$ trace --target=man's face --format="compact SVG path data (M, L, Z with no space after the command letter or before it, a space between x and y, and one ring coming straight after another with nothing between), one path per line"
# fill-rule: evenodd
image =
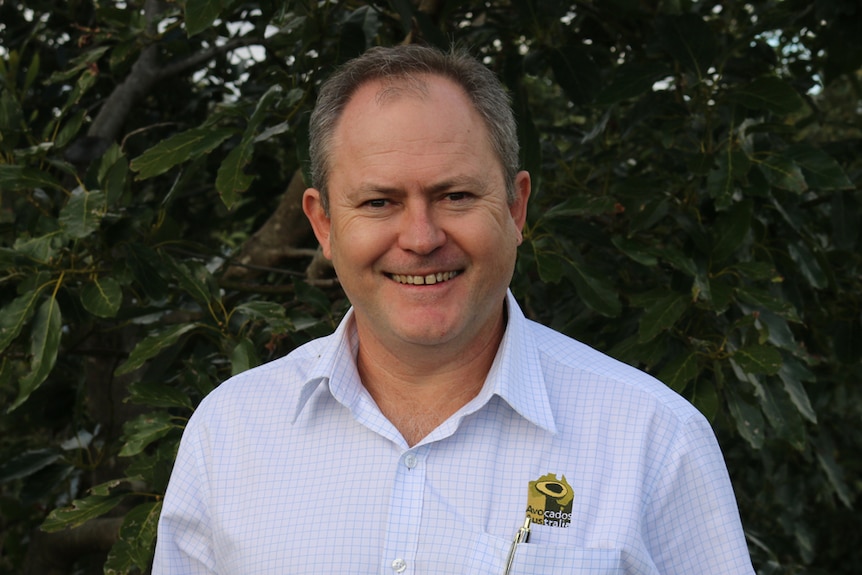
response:
M515 181L516 200L508 204L502 166L491 146L484 123L460 88L449 80L431 75L424 77L427 93L410 90L380 99L381 82L371 82L361 87L348 103L334 133L330 152L329 215L324 214L317 190L307 190L303 205L327 258L331 259L344 290L354 307L361 342L375 341L391 352L411 346L444 346L467 353L491 333L502 329L504 295L512 275L530 191L529 174L521 171Z

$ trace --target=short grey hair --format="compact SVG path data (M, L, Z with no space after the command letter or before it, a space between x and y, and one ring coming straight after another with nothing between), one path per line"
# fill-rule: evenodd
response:
M357 90L368 82L385 80L400 84L409 90L425 91L424 82L416 76L428 74L447 78L461 87L486 125L492 146L502 165L508 201L512 203L515 199L514 181L519 168L519 147L516 123L507 91L494 73L465 51L454 49L448 52L421 45L400 45L391 47L374 47L340 67L322 84L315 108L310 117L309 132L309 154L311 185L320 191L322 206L328 215L329 207L327 184L329 176L331 140L344 109Z

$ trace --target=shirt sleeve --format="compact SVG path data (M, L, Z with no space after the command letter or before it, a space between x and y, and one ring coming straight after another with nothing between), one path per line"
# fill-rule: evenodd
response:
M207 491L207 479L205 471L201 437L193 416L182 438L175 464L165 496L158 526L155 554L152 575L215 575L215 558Z
M661 472L647 500L643 529L647 546L659 573L663 575L750 575L754 574L734 495L724 460L712 429L704 417L697 413L685 422L666 455Z

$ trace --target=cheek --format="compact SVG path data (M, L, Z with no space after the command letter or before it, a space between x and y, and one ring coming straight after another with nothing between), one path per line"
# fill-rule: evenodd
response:
M351 222L344 225L333 227L330 237L330 245L333 263L337 266L354 268L368 265L385 253L392 242L387 242L385 231L380 226L370 225L359 225L355 222Z

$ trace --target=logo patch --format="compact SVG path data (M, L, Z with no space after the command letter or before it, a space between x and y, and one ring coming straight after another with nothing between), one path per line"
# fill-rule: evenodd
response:
M566 480L565 476L558 480L555 474L546 474L533 481L529 481L528 492L528 503L526 511L533 524L537 524L556 527L566 528L570 525L573 506L574 494L573 490Z

